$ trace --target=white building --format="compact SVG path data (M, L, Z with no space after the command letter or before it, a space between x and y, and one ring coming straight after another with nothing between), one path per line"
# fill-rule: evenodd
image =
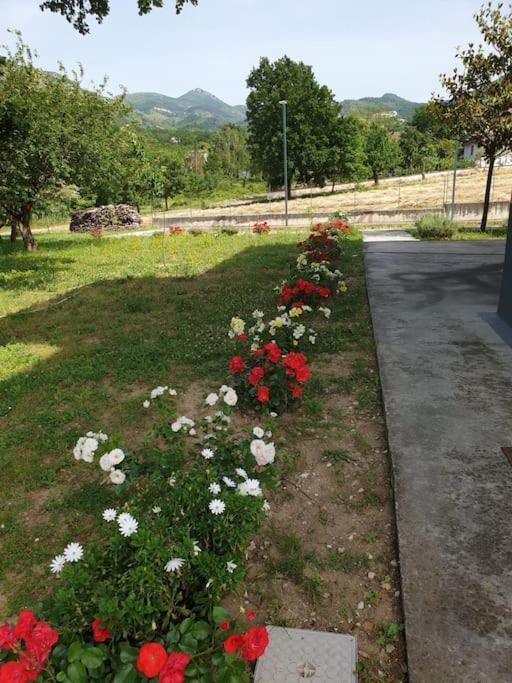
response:
M485 167L488 165L488 161L484 158L482 149L475 143L470 141L464 142L463 151L463 159L466 161L473 161L478 167ZM512 166L512 150L505 152L496 158L495 165L496 167L501 166Z

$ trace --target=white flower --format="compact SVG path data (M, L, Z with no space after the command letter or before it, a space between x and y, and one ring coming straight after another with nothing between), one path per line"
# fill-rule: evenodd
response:
M223 398L225 403L229 406L234 406L237 404L238 398L236 391L234 389L230 388L225 393Z
M106 508L108 509L105 509L102 515L104 521L110 522L115 520L117 516L117 512L115 509L111 508Z
M152 512L155 514L159 514L161 511L161 507L157 506L155 506L152 508Z
M316 342L316 336L312 335L310 335L309 338L309 340L311 344L315 344Z
M131 514L127 513L121 513L117 519L119 527L120 534L124 537L129 537L138 530L138 522Z
M73 542L68 544L65 548L63 552L64 557L66 562L77 562L82 558L83 554L83 547L79 543Z
M110 473L109 477L110 477L111 482L117 485L123 484L126 478L126 476L121 470L113 469Z
M244 469L240 468L237 468L236 471L237 475L245 479L249 478L247 473Z
M218 402L219 398L218 394L217 394L213 392L206 397L205 402L208 406L213 406Z
M323 314L327 319L329 318L331 314L331 310L330 308L321 306L318 310L323 313Z
M266 444L262 439L256 439L251 442L250 447L251 452L259 466L264 466L268 464L273 463L275 458L275 447L273 443Z
M221 386L219 390L219 394L223 395L227 391L231 388L225 384Z
M299 339L303 336L306 331L306 327L304 325L300 324L295 327L295 328L293 332L293 336L295 339Z
M179 572L182 567L185 563L185 560L182 558L176 558L169 560L166 564L164 568L166 572L171 573Z
M225 476L223 478L223 482L226 483L224 484L230 488L234 488L236 487L236 483L231 479Z
M240 335L244 333L245 329L245 322L241 319L237 317L233 317L230 324L230 329L227 335L231 338L233 338Z
M175 476L171 476L168 480L168 483L170 487L174 487L176 484L176 478Z
M250 496L257 497L262 495L262 492L259 481L254 479L248 479L238 485L238 491L240 495L245 496Z
M89 463L93 462L94 454L99 445L99 442L95 435L93 436L87 436L79 438L74 448L73 453L76 460L82 460Z
M85 435L88 437L94 438L100 442L104 442L108 440L108 436L105 434L101 432L95 433L91 431L90 431Z
M159 386L154 389L153 389L150 394L152 400L162 395L168 390L168 386Z
M66 562L66 557L63 555L58 555L51 560L50 568L52 573L57 574L61 572Z
M271 508L269 502L266 500L264 500L263 505L263 510L268 513L269 512Z
M273 419L274 418L278 417L278 414L276 412L272 411L271 413L270 411L270 415Z
M120 464L125 458L125 454L124 453L121 449L118 448L114 449L110 452L110 457L113 464L116 465Z
M110 472L111 471L113 467L113 463L111 459L110 453L106 453L100 457L99 464L101 469L106 472Z
M204 448L203 450L202 448L201 455L206 459L210 459L214 457L214 451L210 448Z
M259 439L261 439L264 435L264 431L261 427L257 426L253 428L253 434Z
M209 490L213 495L217 495L220 493L221 489L220 485L217 483L213 483L209 485Z
M192 541L193 545L193 552L194 556L197 556L201 551L201 549L196 541Z
M175 396L177 395L177 391L173 388L170 388L168 392L170 396Z
M144 408L149 408L150 406L150 402L149 400L145 400L142 405L143 405Z
M171 428L173 432L177 432L181 430L182 424L178 419L177 421L173 422L171 426Z
M260 310L259 311L258 309L253 311L252 315L255 319L259 319L264 317L264 313Z
M209 505L209 509L210 511L213 515L217 515L222 514L225 510L225 504L222 500L218 499L214 499L210 501Z
M189 435L194 436L195 436L197 432L196 432L195 428L191 428L189 431Z
M228 572L232 574L237 567L237 564L231 561L228 561L226 564L226 568Z

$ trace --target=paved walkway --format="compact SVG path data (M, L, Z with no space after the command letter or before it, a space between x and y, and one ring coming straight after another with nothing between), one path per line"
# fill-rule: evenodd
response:
M363 242L374 242L417 241L411 234L404 230L400 229L379 229L364 229L361 231L363 235Z
M411 683L510 683L512 679L512 468L500 448L512 445L512 330L498 323L495 316L504 249L502 241L484 242L378 242L366 244L365 256L371 308L379 361L394 478L410 679Z

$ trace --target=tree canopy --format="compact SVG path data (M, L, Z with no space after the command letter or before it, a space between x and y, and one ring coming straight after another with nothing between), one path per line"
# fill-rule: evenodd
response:
M88 23L88 18L93 16L100 24L110 11L110 0L46 0L39 5L42 10L48 10L55 13L59 13L65 17L69 23L82 34L86 34L90 31ZM139 14L144 15L149 13L155 8L160 8L164 6L164 0L136 0ZM185 4L189 3L194 6L198 4L198 0L174 0L176 11L179 15Z

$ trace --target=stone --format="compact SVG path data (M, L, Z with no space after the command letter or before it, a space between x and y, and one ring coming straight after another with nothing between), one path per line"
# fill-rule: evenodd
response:
M255 683L297 683L303 680L309 680L313 683L356 683L357 639L348 635L270 626L269 631L270 643L263 657L257 662L254 679Z
M87 208L88 209L74 211L71 218L70 227L70 231L75 232L88 232L96 230L111 230L129 227L136 227L140 226L142 222L142 218L135 208L125 204L121 204Z

